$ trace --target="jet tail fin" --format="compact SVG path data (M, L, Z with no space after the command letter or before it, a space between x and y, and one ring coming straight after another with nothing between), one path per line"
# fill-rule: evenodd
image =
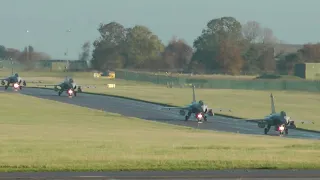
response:
M275 109L274 98L273 94L271 93L270 97L271 99L271 113L276 113Z
M191 102L196 102L195 91L195 87L196 86L192 85L193 95L193 101Z

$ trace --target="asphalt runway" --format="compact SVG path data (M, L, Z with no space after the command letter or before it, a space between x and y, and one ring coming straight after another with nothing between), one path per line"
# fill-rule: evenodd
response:
M243 180L248 179L252 180L255 179L270 179L274 180L281 179L296 179L294 180L303 179L320 179L320 170L306 170L302 171L286 170L222 170L220 171L187 171L165 172L152 171L142 172L51 172L29 173L0 173L0 179L23 179L27 178L31 179L106 179L110 180L131 179L131 180L136 179L146 179L169 180L167 179L176 180L182 180L186 179L190 180L219 179L239 179Z
M137 117L143 119L155 121L160 121L173 124L203 129L239 133L248 134L263 135L263 129L258 128L256 123L250 123L240 120L217 116L211 117L207 121L199 125L194 118L186 123L183 116L178 115L178 111L160 110L161 106L137 101L123 99L114 97L94 95L79 93L77 97L68 98L65 93L60 97L53 90L29 88L23 88L20 93L40 98L53 100L65 103L121 114L125 116ZM231 171L208 171L164 172L113 172L57 172L25 173L0 173L0 179L107 179L111 180L120 179L174 179L178 180L187 179L243 179L274 179L320 179L320 170L303 170L299 171L281 170L233 170ZM320 134L290 129L287 137L296 138L320 139ZM270 130L270 135L279 136L275 131ZM0 92L4 89L0 87Z
M159 110L163 106L148 103L125 99L114 97L79 93L76 97L68 98L66 93L64 93L59 97L54 90L30 88L23 88L20 93L33 96L40 98L53 100L61 102L90 108L97 109L120 114L131 117L135 117L148 120L165 122L167 123L197 128L201 129L221 131L246 134L264 135L263 129L259 128L256 123L250 123L243 120L229 118L218 116L208 117L208 121L201 124L198 123L195 118L192 118L188 121L184 121L184 116L180 116L178 110ZM307 132L293 129L289 129L289 135L280 137L278 133L272 128L267 135L272 136L279 136L279 138L285 137L294 138L320 139L320 133Z

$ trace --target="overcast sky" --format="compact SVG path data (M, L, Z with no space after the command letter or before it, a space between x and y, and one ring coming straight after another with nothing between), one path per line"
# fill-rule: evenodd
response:
M166 45L173 36L177 36L186 40L191 46L194 39L199 35L209 20L225 16L232 16L242 23L251 20L255 20L259 22L264 26L271 28L279 39L289 43L298 44L310 42L318 42L320 37L320 13L319 9L320 5L320 0L217 0L1 0L0 13L0 43L8 47L22 49L25 45L29 44L33 45L36 50L45 52L55 59L77 59L81 49L81 45L86 41L93 41L100 36L96 30L100 22L109 23L107 22L116 21L127 27L131 27L137 24L148 26ZM69 49L68 57L63 55L67 48ZM65 32L68 29L72 29L70 33ZM25 32L29 29L29 33Z

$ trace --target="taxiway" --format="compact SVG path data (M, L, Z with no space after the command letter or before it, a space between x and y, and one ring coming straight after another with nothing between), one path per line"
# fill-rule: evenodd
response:
M117 113L125 116L141 118L146 120L159 121L177 125L192 127L202 129L237 133L259 135L264 135L263 129L259 128L256 123L245 122L245 120L229 118L220 116L209 117L207 122L200 124L193 117L188 121L184 121L184 117L179 115L179 111L169 110L159 110L163 106L121 98L108 96L79 93L76 97L68 98L65 93L60 96L59 97L55 91L49 89L29 88L24 88L20 93L27 95L34 96L39 98L48 99L80 106L107 111L108 112ZM293 129L289 129L289 135L284 137L293 138L320 139L320 133L309 132ZM269 131L268 135L274 136L278 136L278 132L274 131L273 128Z

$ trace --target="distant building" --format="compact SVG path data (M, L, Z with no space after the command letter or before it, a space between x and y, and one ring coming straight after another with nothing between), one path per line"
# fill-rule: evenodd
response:
M294 75L305 79L308 80L319 80L320 78L320 63L297 63L299 64L295 64L294 69Z
M89 66L87 61L77 60L42 60L36 62L36 66L34 66L38 69L41 69L53 71L81 71L86 70L90 67Z

